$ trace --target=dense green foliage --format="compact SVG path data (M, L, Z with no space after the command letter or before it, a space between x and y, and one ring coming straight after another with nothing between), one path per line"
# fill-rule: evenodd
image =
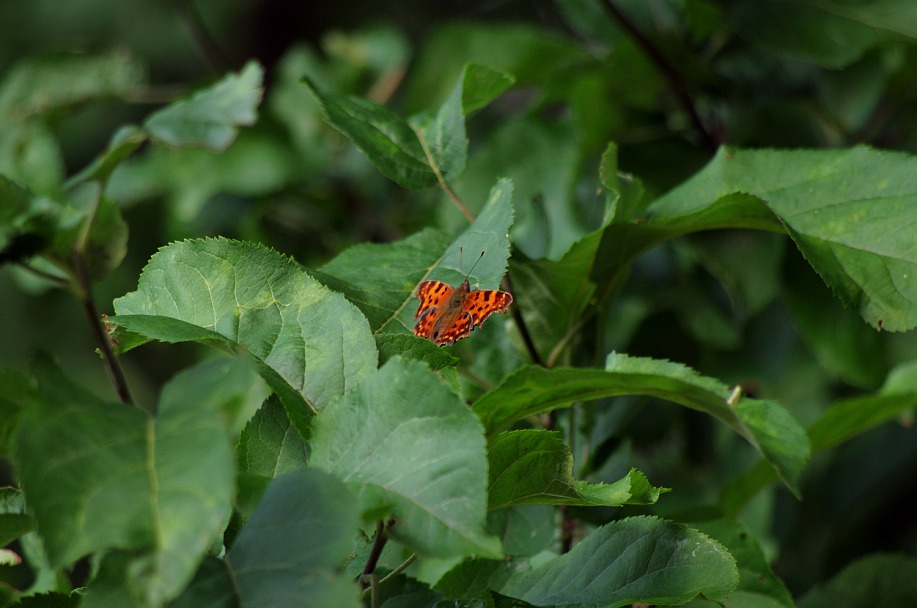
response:
M413 44L402 28L376 25L322 36L319 49L292 43L276 63L245 57L208 77L167 69L173 33L111 50L36 52L16 57L0 45L0 373L0 606L172 607L295 606L473 607L678 605L764 608L917 604L916 432L911 424L917 398L917 201L917 10L900 0L612 2L556 0L551 24L491 16L426 25ZM466 275L474 288L513 290L513 309L443 349L412 335L418 283L428 278L458 284ZM173 3L211 65L224 61L190 2ZM216 41L243 26L244 2L208 12ZM40 10L0 8L0 32ZM162 84L164 76L184 80L180 90ZM109 7L112 24L129 9Z

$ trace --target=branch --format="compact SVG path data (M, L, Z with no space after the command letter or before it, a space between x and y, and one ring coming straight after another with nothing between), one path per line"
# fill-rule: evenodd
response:
M191 0L173 0L174 5L181 19L209 69L216 73L221 73L230 70L232 65L228 58L219 47L214 39L210 34L199 14L192 5Z
M133 403L124 373L116 356L91 293L91 285L86 267L84 253L78 247L74 246L72 257L77 283L77 297L83 308L94 336L103 354L103 359L110 379L122 403L129 404Z
M85 220L79 236L73 246L71 255L75 277L75 294L82 306L89 322L91 329L102 352L107 372L119 398L125 405L133 403L124 373L116 356L100 315L92 297L91 283L86 265L85 253L88 245L90 231L105 187L100 185L92 210Z
M511 307L511 313L519 331L530 357L531 361L538 366L544 367L544 363L538 351L525 322L524 318L518 305ZM503 289L512 295L515 303L516 297L514 293L512 283L509 274L503 277L502 285Z
M371 586L375 588L374 572L388 538L386 532L386 523L380 520L376 526L376 532L373 545L362 573L360 582L364 590Z
M629 18L610 0L599 0L600 5L619 26L634 39L647 55L651 61L664 76L683 111L687 113L694 128L700 136L705 147L713 151L717 149L718 143L712 135L708 132L696 110L694 103L680 74L647 36L643 34Z

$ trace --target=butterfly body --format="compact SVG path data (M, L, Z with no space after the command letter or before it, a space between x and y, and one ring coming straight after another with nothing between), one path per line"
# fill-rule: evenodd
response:
M495 312L505 313L512 302L512 296L506 292L494 290L471 290L467 279L457 287L438 281L424 281L418 286L417 293L420 304L414 318L419 319L413 330L415 335L429 339L438 345L447 345L468 336L475 327L482 325L489 315Z

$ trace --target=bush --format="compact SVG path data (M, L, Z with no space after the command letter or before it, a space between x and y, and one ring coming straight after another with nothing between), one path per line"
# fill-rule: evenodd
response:
M557 2L567 35L529 22L447 22L426 34L414 55L402 31L380 26L324 37L323 55L297 44L267 70L257 60L165 101L141 57L128 51L29 55L8 69L0 85L0 256L5 266L7 367L0 368L0 454L8 464L0 507L3 605L106 606L623 606L627 605L824 606L907 605L917 600L913 507L915 375L917 304L917 169L912 92L916 30L882 0L872 2L673 4ZM89 132L109 129L112 138L75 172L74 130L82 119ZM99 356L90 354L82 326L88 326Z

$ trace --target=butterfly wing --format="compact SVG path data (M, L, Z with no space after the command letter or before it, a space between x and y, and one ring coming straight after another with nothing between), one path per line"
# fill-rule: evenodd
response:
M439 346L452 344L456 341L469 336L474 326L474 324L471 316L465 312L459 312L452 321L444 325L443 323L433 324L432 333L426 337Z
M414 316L415 319L432 309L441 308L451 297L454 292L454 288L446 283L431 280L420 283L417 289L417 297L420 302L418 309Z
M481 326L488 317L495 312L506 313L513 300L512 296L506 292L495 290L476 290L470 292L466 297L464 303L464 310L469 314L473 326Z
M445 311L449 300L454 292L454 287L439 281L424 281L418 286L417 295L420 303L414 318L420 318L413 330L414 334L420 337L429 339L436 342L432 335L435 325Z

